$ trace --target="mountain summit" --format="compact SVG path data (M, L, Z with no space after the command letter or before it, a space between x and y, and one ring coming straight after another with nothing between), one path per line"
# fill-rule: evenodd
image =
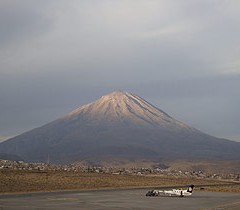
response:
M67 120L83 118L89 123L97 125L108 124L108 126L121 126L144 127L149 127L155 128L160 127L180 129L185 128L190 128L190 127L174 119L167 114L161 110L155 107L143 99L136 95L121 91L117 91L101 97L100 99L95 102L80 107L67 115L63 120Z
M46 162L49 156L51 161L57 163L63 163L83 160L91 162L119 158L157 161L162 158L167 159L188 158L221 159L233 159L240 158L240 143L222 139L215 138L185 124L171 117L163 111L150 104L139 96L125 92L117 91L104 96L92 103L80 107L74 110L65 116L43 126L22 134L6 141L0 144L0 153L6 153L12 155L17 155L27 161L37 161Z

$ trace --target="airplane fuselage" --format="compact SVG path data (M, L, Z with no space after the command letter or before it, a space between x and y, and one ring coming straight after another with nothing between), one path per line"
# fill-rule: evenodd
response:
M192 194L194 186L195 185L190 185L186 190L180 189L164 190L152 190L147 192L146 196L165 196L163 195L168 196L177 196L181 197L193 195Z
M174 190L169 190L159 191L159 193L163 192L165 194L171 196L189 196L193 193L191 193L186 190L176 189L172 189Z

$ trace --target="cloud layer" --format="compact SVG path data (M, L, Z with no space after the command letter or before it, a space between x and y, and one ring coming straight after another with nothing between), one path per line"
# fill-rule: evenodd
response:
M186 0L166 1L120 0L115 1L105 0L101 1L93 0L74 1L61 0L57 1L51 0L36 1L32 0L2 0L0 4L0 65L0 136L12 136L40 125L61 116L75 107L94 100L100 96L109 92L120 89L135 93L145 98L173 116L210 134L240 140L239 124L240 86L240 49L239 45L240 27L240 2L236 0L198 0L194 1Z

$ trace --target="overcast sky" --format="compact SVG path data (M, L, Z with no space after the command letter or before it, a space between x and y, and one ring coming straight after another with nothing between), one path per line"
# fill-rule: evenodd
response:
M56 119L64 115L77 107L96 100L101 96L116 90L121 90L137 94L174 117L208 134L240 141L240 11L240 0L234 0L70 0L0 0L0 140L17 135Z

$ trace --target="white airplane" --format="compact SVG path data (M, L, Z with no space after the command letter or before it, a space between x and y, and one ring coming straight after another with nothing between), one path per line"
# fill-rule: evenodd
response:
M194 186L195 185L190 185L186 190L180 189L164 190L152 190L147 192L146 196L174 196L181 197L193 195L192 194Z

